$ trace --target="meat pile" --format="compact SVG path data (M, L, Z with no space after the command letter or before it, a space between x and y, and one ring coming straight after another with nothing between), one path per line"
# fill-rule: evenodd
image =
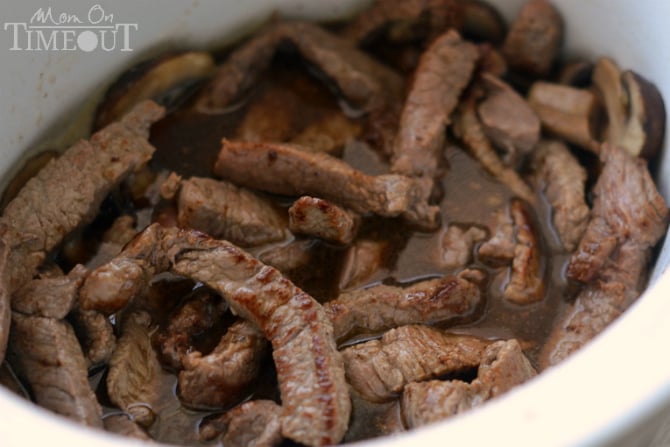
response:
M411 429L467 411L516 387L586 344L629 307L644 290L653 249L666 232L670 213L648 170L662 141L663 103L654 85L602 57L578 83L560 54L565 24L555 8L546 0L529 0L508 29L495 9L477 0L377 0L349 23L331 27L296 21L274 21L233 49L216 66L208 53L189 52L166 55L122 77L99 106L94 133L51 160L7 200L0 222L0 359L9 373L0 375L0 382L54 412L87 425L144 440L199 445L218 439L226 446L330 445ZM610 86L634 105L626 116L614 106ZM606 127L594 117L606 114Z

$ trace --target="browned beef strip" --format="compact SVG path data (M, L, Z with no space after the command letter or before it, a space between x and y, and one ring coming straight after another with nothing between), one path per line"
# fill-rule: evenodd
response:
M517 304L529 304L541 300L544 294L544 282L543 277L544 269L538 231L534 224L531 220L525 205L518 200L514 200L509 208L516 232L516 241L510 279L503 293L504 298Z
M153 423L155 416L152 407L157 401L159 393L161 368L156 354L151 344L150 333L151 318L148 313L142 311L133 313L124 318L122 333L117 345L110 359L106 384L110 401L122 410L132 415L137 423L144 427L148 427Z
M78 422L95 427L102 427L102 410L89 384L85 359L71 326L63 320L12 313L12 323L9 347L9 357L12 364L31 390L36 402L41 406Z
M157 340L160 347L162 361L175 370L181 369L184 356L193 349L193 338L213 328L222 317L226 309L221 303L221 299L205 288L199 288L182 303L174 313L170 316L168 324L165 330L158 334Z
M668 222L668 208L663 198L658 192L649 172L645 160L632 157L619 148L603 144L600 151L600 159L605 164L593 190L594 202L590 221L576 251L571 258L567 273L570 278L584 282L589 282L597 276L600 269L607 266L613 252L625 244L644 252L648 251L664 235Z
M403 83L400 76L357 49L347 41L328 32L316 25L303 22L287 22L274 25L262 32L232 53L224 63L220 66L210 82L203 90L198 99L198 106L203 109L215 110L224 108L243 92L256 82L260 74L268 68L278 48L283 44L287 43L294 47L302 57L322 71L326 78L333 82L343 96L361 110L371 111L385 107L391 98L396 99L402 96Z
M114 328L108 318L104 314L94 310L84 310L77 306L70 315L70 319L80 342L89 366L98 365L107 362L111 356L116 346L116 336L114 332Z
M308 196L304 196L294 202L289 209L289 228L293 233L317 237L328 241L347 245L355 238L358 220L355 214L325 200Z
M564 27L561 15L548 0L530 0L525 4L512 24L509 30L502 50L511 68L516 71L533 76L544 76L549 73L560 51L563 39Z
M509 340L496 342L487 347L483 354L478 370L478 376L473 382L469 383L457 380L447 381L441 381L437 380L411 383L405 387L401 401L401 412L407 428L413 428L441 420L445 418L468 410L506 392L512 388L534 377L537 374L521 350L520 346L516 340Z
M222 445L229 447L271 447L279 445L283 439L281 432L281 407L271 400L252 400L244 403L216 418L205 421L200 427L200 441L210 441L220 436Z
M217 346L211 353L204 355L197 351L188 353L183 359L184 368L179 374L179 396L181 401L189 407L207 409L228 407L239 402L251 392L250 387L255 381L259 373L262 360L266 351L267 343L262 333L252 323L242 320L233 324L222 338Z
M587 227L590 211L586 203L585 184L587 176L586 171L563 143L556 141L544 141L539 144L534 154L534 164L537 176L542 186L548 201L552 208L552 222L566 251L571 252L575 249Z
M131 415L123 414L113 414L105 416L103 421L105 430L123 436L146 441L150 441L152 438L131 419Z
M483 73L481 77L487 93L485 97L478 106L478 112L481 123L486 134L494 144L505 152L504 160L508 166L516 166L517 162L526 154L530 153L539 141L541 125L539 119L526 100L510 86L491 74Z
M178 213L178 225L183 228L191 228L209 234L214 237L228 240L237 245L248 247L279 241L285 238L286 219L270 201L245 188L240 187L228 182L205 178L194 177L180 182L180 189L177 197Z
M443 156L446 128L451 122L450 115L457 106L460 95L470 81L479 55L477 48L474 44L463 41L456 31L449 31L435 40L422 56L402 112L398 131L395 142L392 172L412 176L423 177L432 182L440 173L440 166Z
M593 191L594 203L588 227L568 267L568 276L581 281L590 281L585 289L581 291L574 302L560 318L543 350L541 363L543 367L554 365L591 340L621 314L640 295L646 280L645 270L650 259L651 249L666 231L668 223L668 208L651 179L645 161L628 155L625 151L611 145L602 145L599 156L605 164Z
M441 239L441 244L437 261L442 268L449 270L461 269L467 266L473 259L474 248L477 243L482 241L487 237L487 232L482 228L475 226L471 226L466 229L459 225L449 225L445 231Z
M436 378L451 373L460 372L477 367L483 352L488 343L477 338L466 336L449 335L426 326L410 325L388 331L379 339L358 344L342 350L347 378L353 388L368 400L380 402L389 400L398 395L408 383Z
M235 313L253 322L271 342L283 406L282 421L282 434L286 437L308 445L321 445L339 442L346 430L350 413L350 404L341 357L336 348L331 325L322 307L311 297L283 277L277 270L262 263L227 241L217 241L201 233L173 228L163 228L155 224L145 230L113 261L91 273L81 291L88 290L87 302L92 308L102 302L102 307L109 308L109 303L127 302L134 294L146 287L148 274L168 270L204 283L223 297ZM123 292L124 299L108 299Z
M439 224L439 207L429 205L427 195L419 181L402 175L392 174L376 176L369 176L353 168L341 160L322 153L308 153L290 145L274 143L250 143L224 140L214 170L216 174L240 185L274 193L294 196L307 194L323 198L362 214L373 213L386 217L402 216L410 223L424 229L433 229Z
M27 315L58 319L63 319L72 309L77 299L79 289L89 271L81 265L76 265L67 276L59 276L34 279L26 283L12 295L12 311Z
M325 304L325 310L332 322L336 339L343 337L356 328L370 333L410 324L428 323L466 317L474 312L481 299L481 293L478 286L457 276L448 275L442 278L422 281L405 288L385 285L380 285L341 294L338 298Z
M391 40L395 41L415 40L417 34L426 35L431 40L450 28L459 26L461 19L461 8L455 0L376 0L370 7L364 10L350 23L342 30L342 35L353 42L364 43L378 34L386 30ZM409 31L414 29L420 32L417 33Z

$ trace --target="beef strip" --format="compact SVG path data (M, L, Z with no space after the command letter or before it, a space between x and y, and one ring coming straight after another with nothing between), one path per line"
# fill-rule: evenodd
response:
M166 329L158 334L157 339L163 363L176 370L182 369L182 360L193 348L193 338L213 328L222 317L226 309L222 304L220 298L205 288L199 288L192 293L178 308L170 317Z
M66 321L36 316L27 316L13 311L9 350L9 357L18 374L30 388L37 404L52 411L89 426L102 427L102 410L89 384L85 359L71 326Z
M588 224L590 210L586 203L585 184L587 177L586 171L563 143L556 141L542 141L532 156L537 177L542 183L542 187L552 209L552 221L564 248L568 252L572 252L579 242Z
M200 426L200 441L210 441L219 436L222 444L227 447L271 447L279 445L283 439L281 432L281 407L271 400L252 400L244 403L216 418L207 420Z
M493 147L485 133L477 113L477 100L480 93L475 89L466 96L459 107L454 128L455 132L473 157L480 162L484 169L506 186L517 196L529 202L534 202L535 194L514 169L505 165Z
M424 229L435 229L439 222L439 207L428 205L428 197L419 181L402 175L392 174L376 176L369 176L353 168L343 161L323 153L308 153L293 146L275 143L249 143L224 140L214 170L216 174L237 184L274 193L294 196L308 194L328 200L362 214L371 212L386 217L394 217L401 216L412 224Z
M181 228L191 228L209 234L214 237L228 240L237 245L248 247L279 241L285 238L286 219L270 201L245 188L239 187L231 183L207 178L194 177L187 180L181 180L177 199L178 213L177 222Z
M250 40L232 53L224 63L218 68L211 81L204 87L197 100L197 106L202 109L215 110L224 108L256 82L260 74L268 68L278 48L285 44L289 44L307 61L318 68L337 88L340 93L357 108L368 112L384 108L389 101L401 98L403 85L402 78L392 71L357 49L347 41L328 32L316 25L303 22L287 22L273 25Z
M204 355L197 351L186 354L182 359L184 368L179 374L179 398L187 407L207 409L228 407L239 402L250 393L250 387L255 381L259 373L261 364L267 348L267 342L260 331L251 323L241 320L229 327L217 346L211 353Z
M462 269L472 262L475 244L482 241L487 237L487 232L483 229L476 226L472 226L465 228L459 225L451 225L448 226L441 239L441 245L439 248L438 263L443 269L450 270Z
M377 402L387 401L398 395L408 383L425 380L463 371L477 367L487 342L470 336L449 335L426 326L410 325L388 331L379 339L366 342L342 350L347 378L351 386L366 399Z
M0 218L0 362L4 361L8 341L11 322L11 311L10 298L11 292L10 288L9 269L7 265L9 256L9 244L7 241L7 234L6 227Z
M524 5L508 31L502 50L510 67L514 70L528 75L540 77L547 75L553 66L559 54L563 39L564 27L561 15L549 1L543 0L530 0Z
M302 269L312 264L314 240L306 239L297 239L285 245L275 247L260 254L259 258L262 262L275 268L288 277L296 270Z
M367 332L377 332L387 329L410 324L428 323L465 318L473 314L481 300L481 292L478 286L457 276L448 275L442 278L421 281L407 287L380 285L341 294L338 298L325 304L325 310L333 324L335 338L338 339L357 329Z
M503 293L504 298L516 304L529 304L541 300L544 293L543 273L544 269L539 236L524 204L518 200L513 200L510 209L511 216L514 222L516 237L511 275Z
M147 312L139 311L131 314L124 318L122 333L117 346L110 359L106 383L110 401L117 407L133 416L134 420L143 427L148 427L154 422L155 416L152 407L158 400L161 368L156 354L151 344L150 333L151 318Z
M461 19L461 7L455 0L376 0L371 6L360 13L342 31L343 37L356 43L363 44L385 31L391 41L412 41L424 35L431 40L450 28L459 26Z
M494 144L505 152L504 161L508 166L515 166L524 155L530 153L539 141L541 125L538 117L525 99L521 96L510 86L496 77L488 73L483 73L481 76L487 95L479 104L477 109L482 126L486 134Z
M401 410L404 421L408 428L413 428L441 420L447 417L466 411L506 392L533 377L537 374L521 350L519 343L515 340L495 342L487 347L483 354L476 379L469 383L458 380L446 381L437 380L411 383L405 387L401 400Z
M593 190L594 202L590 221L577 249L570 261L567 272L569 277L588 283L559 319L543 349L541 363L543 367L554 365L591 340L621 314L642 292L646 278L645 270L650 259L651 249L664 234L668 225L668 208L662 196L658 193L649 173L646 161L628 155L624 150L606 144L601 146L600 157L604 165L598 180Z
M499 263L506 264L510 262L514 259L515 247L515 231L514 222L507 208L501 208L496 211L494 215L494 225L495 229L491 238L480 245L478 252L479 257L485 262L498 264Z
M351 243L355 236L358 222L357 215L325 200L308 196L304 196L294 202L289 209L289 228L293 233L317 237L332 242L345 245Z
M285 278L274 268L267 266L227 241L217 241L201 233L173 228L163 228L156 224L145 229L115 260L91 273L81 292L87 291L86 303L94 308L100 302L103 308L111 308L110 303L123 305L136 293L144 289L154 273L168 270L203 283L224 297L234 312L258 326L272 345L282 402L282 434L286 437L308 445L321 445L339 442L346 430L351 409L341 356L336 350L331 324L322 308L316 301Z
M135 218L128 215L122 215L116 219L108 229L103 233L100 246L92 259L86 264L89 269L93 269L107 262L119 253L125 244L131 240L136 235L137 231L135 227Z
M440 164L443 157L446 128L451 122L450 115L456 107L461 93L471 80L479 54L476 46L461 39L457 32L449 31L435 40L422 56L417 69L403 109L395 142L392 172L412 176L422 177L430 182L430 189L435 178L441 174Z
M105 416L103 421L105 430L119 435L145 441L150 441L152 438L139 426L131 419L133 417L122 413L120 414L112 414Z
M82 346L87 362L89 366L99 365L107 362L111 356L116 346L116 337L112 323L104 314L94 310L83 310L80 306L76 306L70 316L75 332Z

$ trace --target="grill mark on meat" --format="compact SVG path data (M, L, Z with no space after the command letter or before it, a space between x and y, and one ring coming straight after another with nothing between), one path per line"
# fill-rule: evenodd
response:
M441 239L441 244L437 261L445 270L455 270L464 268L473 261L474 246L479 242L483 241L487 236L487 232L483 229L476 226L471 226L466 229L459 225L449 225Z
M351 243L355 236L358 222L358 218L355 214L325 200L308 196L303 196L294 202L289 209L289 228L293 233L317 237L328 241L345 245Z
M373 213L386 217L402 216L410 223L424 229L435 229L439 222L439 207L429 205L427 195L419 181L402 175L392 174L376 176L369 176L353 168L341 160L322 153L308 153L290 145L275 143L259 143L235 142L224 139L214 170L215 174L237 184L279 194L296 196L305 194L319 197L333 202L362 214Z
M192 352L185 355L182 359L184 369L179 374L179 396L181 401L190 407L211 409L227 407L238 402L248 394L250 385L255 381L260 371L261 362L266 352L267 342L260 331L249 322L242 320L233 324L222 338L216 348L209 354L204 356L199 352Z
M547 367L556 364L584 345L612 322L635 301L642 291L646 279L645 270L651 255L651 249L666 231L668 224L668 208L663 198L658 192L649 173L646 161L631 156L617 147L604 144L600 150L600 157L604 165L599 178L593 190L594 202L590 221L576 252L572 255L567 272L568 276L587 283L586 288L581 291L573 303L558 320L541 354L541 365ZM605 246L597 251L592 249L598 241L605 241Z
M145 288L150 276L145 274L168 270L204 283L223 297L235 313L254 323L271 342L283 405L282 422L282 434L286 437L308 445L322 445L338 442L345 433L351 409L341 356L336 349L331 324L322 308L316 301L285 278L274 268L267 266L227 241L218 241L198 232L161 227L155 224L146 229L114 260L92 273L82 288L88 291L87 302L94 308L98 301L108 308L109 296L123 292L126 303L133 296L128 290L136 292ZM105 282L114 272L120 273L121 280ZM92 277L95 282L87 288ZM124 253L129 250L130 258Z
M28 316L13 312L9 345L10 361L20 375L29 386L37 404L52 411L89 426L102 427L102 410L89 384L85 359L71 326L66 321L36 316Z
M458 276L448 275L442 278L422 281L405 288L384 285L380 285L341 294L337 299L330 301L324 305L327 314L333 323L335 338L340 339L356 328L370 333L410 324L429 323L467 317L473 314L481 300L481 292L478 286Z
M281 432L281 407L271 400L253 400L242 404L216 418L207 420L200 425L200 441L211 441L220 436L221 443L227 447L271 447L279 445L283 439Z
M456 106L462 92L471 80L479 54L476 46L461 39L457 32L451 30L440 37L423 53L401 115L399 127L395 142L393 162L391 170L395 173L424 178L429 185L428 190L432 192L434 179L441 174L440 165L442 161L445 138L445 128L451 123L450 116Z
M544 141L539 144L534 154L534 163L537 177L543 182L543 189L550 204L553 212L552 221L564 248L568 252L575 250L588 224L590 211L585 200L585 184L587 177L586 171L563 143L556 141Z
M336 36L313 24L302 22L291 22L273 25L249 41L230 55L228 59L220 66L210 82L203 90L197 100L197 107L206 110L220 110L231 104L236 97L255 83L261 73L268 68L278 48L285 43L290 43L302 57L322 71L326 78L333 82L344 97L358 108L369 112L385 107L390 98L399 99L402 95L403 82L400 76L357 49L347 41Z
M347 378L351 386L366 399L376 402L387 401L397 396L408 383L427 380L477 367L483 352L488 343L482 340L468 336L449 335L426 326L408 325L387 331L381 339L365 342L342 350Z

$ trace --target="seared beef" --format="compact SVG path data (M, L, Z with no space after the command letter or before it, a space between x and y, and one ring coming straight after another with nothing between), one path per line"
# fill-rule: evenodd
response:
M384 285L380 285L341 294L338 298L325 304L326 312L333 324L335 338L338 339L357 329L367 332L374 332L410 324L429 323L470 316L481 301L481 293L478 286L457 276L448 275L442 278L422 281L405 288Z
M222 317L226 309L222 304L221 299L205 288L199 288L182 303L174 313L170 316L167 328L159 334L157 338L160 349L162 361L175 370L182 369L183 358L193 349L193 338L213 328Z
M657 190L649 174L645 160L633 157L617 147L605 144L601 146L600 157L604 165L593 191L594 201L591 217L587 229L569 263L567 273L569 277L589 283L585 289L581 291L574 302L559 319L543 351L542 362L543 367L554 365L588 342L621 314L642 292L646 278L645 271L650 258L651 249L667 230L669 213L666 203Z
M387 240L377 240L361 238L355 241L347 250L345 257L343 270L340 281L339 288L345 290L354 288L363 284L382 268L389 267L388 262L388 255L391 250L391 243Z
M263 263L275 268L286 276L290 276L291 272L305 267L312 263L314 240L306 239L297 239L287 244L276 247L262 253L259 258Z
M101 243L94 257L86 264L88 268L93 269L107 262L119 253L126 243L130 241L135 236L137 232L135 228L135 219L131 216L127 215L123 215L114 220L110 227L103 233Z
M328 32L316 25L303 22L285 22L272 25L232 53L218 69L209 84L205 86L198 99L198 107L207 110L215 110L224 108L257 81L260 74L268 68L278 48L284 44L289 44L306 60L321 71L338 89L341 94L357 108L369 112L385 107L390 100L396 100L401 97L403 84L400 76L357 49L347 41Z
M105 416L103 421L105 430L120 435L146 441L150 441L151 437L131 419L131 415L123 414L112 414Z
M512 24L510 28L503 46L503 53L512 69L519 72L533 76L543 76L548 74L557 58L562 45L564 28L562 17L553 5L548 0L530 0L525 4Z
M216 174L237 184L278 194L298 196L306 194L316 196L333 202L362 214L371 212L386 217L402 216L416 226L426 229L434 229L439 221L439 207L427 204L428 198L419 181L400 175L393 174L376 176L369 176L353 168L341 160L322 153L308 153L293 146L274 143L249 143L224 140L214 170Z
M470 384L459 380L418 382L409 384L405 387L401 401L401 410L404 421L408 428L412 428L441 420L447 417L460 413L502 394L533 377L537 374L525 356L516 340L496 342L487 347L483 354L478 370L477 378Z
M123 327L121 336L109 362L109 368L107 378L107 390L111 402L122 410L132 415L135 421L143 427L149 427L156 418L151 406L157 402L159 394L161 368L156 354L151 344L150 333L151 317L145 312L135 312L125 317L122 323Z
M320 238L324 240L341 244L348 244L354 239L357 226L357 219L356 215L325 200L308 196L304 196L294 202L289 209L289 229L295 234L301 234Z
M573 252L587 227L590 211L586 203L585 184L587 176L586 171L563 143L556 141L545 141L540 144L534 154L534 162L536 174L541 182L548 201L552 208L552 221L566 252Z
M71 326L63 320L34 316L27 316L13 311L9 348L11 364L15 367L19 375L29 387L36 402L43 407L81 423L95 427L102 427L102 410L89 384L86 361Z
M48 277L29 281L14 293L12 297L12 311L27 315L58 319L63 319L72 309L77 299L79 289L89 271L84 267L77 264L67 276Z
M465 267L473 260L474 245L485 239L488 234L485 230L476 226L471 226L465 229L459 225L449 225L442 237L442 243L439 249L438 262L445 270L452 270L461 269Z
M203 356L199 351L191 352L185 355L182 360L184 370L179 373L179 396L181 401L190 407L209 409L216 408L224 408L239 402L250 393L250 385L254 383L259 373L261 362L267 349L267 342L260 331L249 322L243 320L235 323L230 327L212 352Z
M77 306L70 315L71 320L77 336L80 342L89 366L98 365L107 362L111 356L116 346L116 338L112 324L106 315L94 310L84 310Z
M436 39L422 56L402 112L400 124L395 142L392 170L395 173L425 178L430 184L430 189L435 178L441 173L440 166L443 156L446 128L451 122L450 115L456 108L460 95L470 81L479 55L477 48L474 44L463 41L456 31L450 31Z
M227 447L272 447L280 444L283 439L281 432L281 407L271 400L253 400L244 403L216 418L207 420L200 426L200 440L209 441L220 436L221 444Z
M510 263L514 258L515 248L516 244L515 239L515 229L514 222L507 208L501 208L496 212L494 217L495 227L494 233L491 238L480 245L478 252L479 256L486 262L501 263Z
M224 239L241 246L249 247L279 241L285 238L286 221L277 208L268 200L245 188L241 188L231 183L212 179L194 177L187 180L182 180L177 198L178 210L178 225L183 228L191 228L209 234L214 237Z
M453 373L463 372L476 367L488 343L477 338L466 336L450 335L425 326L411 325L388 331L379 339L358 344L342 350L347 378L353 388L368 400L379 402L389 400L398 395L408 383L427 380Z

